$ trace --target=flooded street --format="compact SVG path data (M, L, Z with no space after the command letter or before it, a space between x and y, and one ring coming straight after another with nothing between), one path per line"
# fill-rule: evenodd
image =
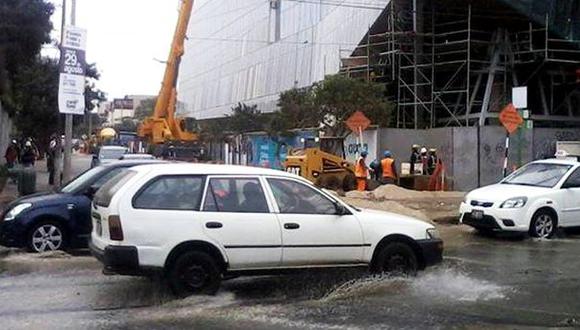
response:
M355 329L465 327L475 328L552 327L578 326L580 318L580 284L576 262L580 249L580 238L575 234L547 241L529 239L480 237L464 227L451 226L441 231L449 242L444 263L421 273L415 278L374 277L361 270L337 270L295 275L236 278L225 282L217 295L212 297L193 297L176 301L159 281L150 279L102 275L98 263L82 251L72 256L60 253L43 256L3 250L0 265L0 322L4 329L134 329L142 328L265 329Z

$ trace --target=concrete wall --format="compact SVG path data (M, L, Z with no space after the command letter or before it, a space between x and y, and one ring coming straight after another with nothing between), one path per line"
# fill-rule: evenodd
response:
M552 157L554 156L556 149L556 141L580 141L580 129L552 128L534 128L533 151L533 155L535 159L540 159Z
M5 111L4 112L0 103L0 154L1 152L0 159L0 164L4 164L5 162L4 154L7 147L10 142L10 135L12 131L12 120Z

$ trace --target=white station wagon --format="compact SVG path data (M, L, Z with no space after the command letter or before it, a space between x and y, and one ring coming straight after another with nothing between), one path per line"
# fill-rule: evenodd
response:
M223 276L260 274L319 267L370 266L371 271L412 273L442 260L443 244L436 229L430 224L397 214L357 209L316 188L303 178L280 171L252 167L198 164L165 164L135 167L109 181L96 194L93 205L93 228L90 246L93 255L103 263L105 274L145 275L158 271L163 272L176 295L184 296L197 293L212 294L216 292Z

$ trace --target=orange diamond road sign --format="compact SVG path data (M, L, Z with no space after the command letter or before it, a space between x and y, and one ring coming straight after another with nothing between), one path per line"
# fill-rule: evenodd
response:
M499 119L502 124L510 134L516 131L519 126L523 123L523 119L516 109L514 105L510 103L501 111L499 115Z
M370 126L371 122L364 114L364 113L360 111L357 111L347 119L345 123L349 129L356 133L360 131L364 131L365 130Z

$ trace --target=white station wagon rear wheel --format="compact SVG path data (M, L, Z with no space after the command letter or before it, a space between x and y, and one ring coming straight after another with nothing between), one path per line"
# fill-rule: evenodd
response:
M192 251L181 254L173 263L168 271L168 278L169 284L174 294L180 297L186 297L191 295L200 294L213 295L218 291L221 281L221 274L217 265L213 258L207 254L202 252Z

